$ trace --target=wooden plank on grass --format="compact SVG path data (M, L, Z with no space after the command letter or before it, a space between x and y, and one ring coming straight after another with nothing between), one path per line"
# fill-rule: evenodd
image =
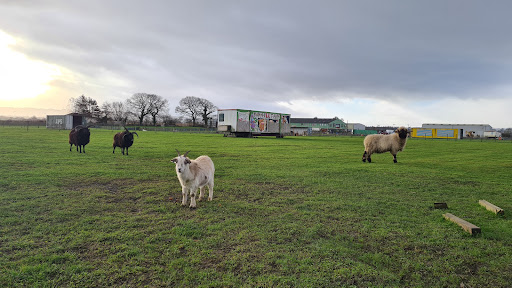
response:
M483 206L488 210L493 212L498 215L504 215L504 210L497 206L485 200L479 200L479 204L482 206Z
M473 235L476 234L481 233L481 229L475 225L460 218L450 213L445 213L447 214L443 214L444 218L453 222L457 224L463 228L464 230Z
M434 205L434 209L448 209L447 203L443 202L435 202Z

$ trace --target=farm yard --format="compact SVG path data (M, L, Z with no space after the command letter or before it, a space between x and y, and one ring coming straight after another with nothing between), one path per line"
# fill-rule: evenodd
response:
M433 140L409 139L403 152L398 153L398 163L394 164L390 153L374 154L371 163L362 163L363 137L226 138L221 135L139 131L128 156L112 152L112 139L117 130L92 129L86 154L69 150L68 131L40 128L0 127L0 287L96 287L100 286L161 287L463 287L509 287L512 282L512 143L508 141ZM197 210L181 206L181 188L171 159L177 155L175 150L190 151L189 158L208 154L215 164L215 184L213 201L197 202ZM482 232L474 237L442 216L451 213L480 227ZM478 204L482 198L505 210L505 216L498 216ZM448 209L434 209L434 202L447 202Z

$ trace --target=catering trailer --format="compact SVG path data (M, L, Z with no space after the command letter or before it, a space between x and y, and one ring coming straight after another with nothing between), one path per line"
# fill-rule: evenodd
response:
M275 136L278 138L282 138L291 132L290 125L290 114L239 109L218 109L218 131L224 133L224 136L246 137L261 136Z

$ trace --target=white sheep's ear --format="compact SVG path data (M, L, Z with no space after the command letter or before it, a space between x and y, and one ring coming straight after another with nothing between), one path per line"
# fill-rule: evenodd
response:
M171 162L176 163L177 163L178 159L177 161L177 158L173 158L171 161Z

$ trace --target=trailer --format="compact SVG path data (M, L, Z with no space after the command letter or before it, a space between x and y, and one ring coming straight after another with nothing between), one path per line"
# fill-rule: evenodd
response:
M242 137L265 136L275 136L278 138L282 138L291 133L290 120L290 114L279 113L238 109L218 109L217 115L218 123L218 131L223 132L225 137L229 136Z
M501 137L501 133L496 131L484 131L483 137L484 136L486 138L499 138Z

